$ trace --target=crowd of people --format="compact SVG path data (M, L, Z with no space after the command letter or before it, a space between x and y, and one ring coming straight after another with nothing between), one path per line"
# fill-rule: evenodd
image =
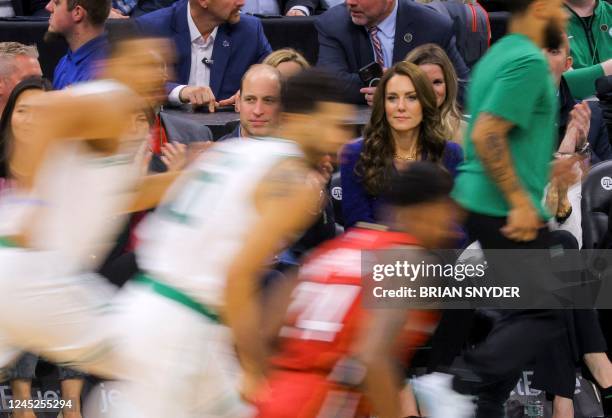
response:
M491 46L471 69L457 43L457 24L423 0L287 0L51 0L44 6L33 0L0 1L0 16L49 14L48 40L63 38L69 46L49 81L43 77L36 46L0 42L0 369L12 387L11 417L35 418L37 410L31 392L39 357L58 365L64 418L96 417L94 390L81 405L84 376L98 376L123 394L110 415L117 418L218 417L362 417L503 418L509 395L525 367L535 366L534 386L553 399L553 418L573 418L576 368L583 365L598 388L605 417L612 416L612 364L607 356L609 332L594 309L555 310L514 309L489 312L488 332L475 343L472 337L482 314L471 310L419 309L365 309L361 252L403 248L408 262L418 263L442 248L480 248L485 256L496 250L582 249L581 184L591 165L612 159L612 147L604 114L596 99L596 79L612 76L612 4L605 0L508 0L509 33ZM170 136L160 116L165 106L187 106L212 113L228 109L240 115L235 130L212 142ZM309 16L317 13L318 61L312 64L293 48L271 49L258 15ZM431 345L426 374L412 380L411 362L417 348ZM493 275L510 283L516 257L491 264ZM107 19L131 19L130 29L112 37L104 30ZM358 138L351 123L358 105L369 110L370 117ZM329 185L334 174L341 176L341 211L334 210Z

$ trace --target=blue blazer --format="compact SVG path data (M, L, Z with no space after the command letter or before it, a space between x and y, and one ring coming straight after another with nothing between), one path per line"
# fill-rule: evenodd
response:
M345 3L331 8L316 19L315 24L318 33L319 45L318 66L326 67L340 78L342 89L347 100L357 104L365 103L364 95L358 92L364 86L358 75L358 70L374 61L373 49L365 27L353 24ZM411 50L426 43L434 43L444 48L455 68L460 80L468 80L469 70L457 49L451 19L428 7L410 0L398 0L398 6L393 54L393 63L402 61ZM464 89L464 83L460 81L460 88Z
M240 20L236 25L223 24L219 25L213 48L210 87L217 100L225 99L235 94L239 90L241 78L251 65L261 62L272 50L263 30L262 24L257 18L242 14ZM137 26L145 35L165 37L174 41L176 53L175 75L176 79L174 83L168 83L168 92L178 85L184 85L188 84L191 65L191 41L187 18L187 0L180 0L171 6L142 16L136 19ZM205 65L200 62L196 65Z
M379 199L375 196L370 195L364 187L361 177L355 173L355 167L360 157L365 142L361 138L346 145L342 151L340 168L341 174L342 196L342 210L344 221L344 227L347 228L354 226L357 222L366 222L375 223L376 219L376 213L380 203ZM442 161L444 166L454 178L457 173L457 167L463 160L463 152L461 146L455 142L447 141Z

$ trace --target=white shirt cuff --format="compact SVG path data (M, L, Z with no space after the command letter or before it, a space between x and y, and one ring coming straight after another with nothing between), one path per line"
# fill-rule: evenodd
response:
M183 88L188 87L185 85L179 85L172 90L168 96L168 100L170 104L181 105L182 103L180 99L180 93Z
M310 15L309 10L307 7L303 6L292 6L289 11L293 10L297 10L301 11L307 16L309 16Z

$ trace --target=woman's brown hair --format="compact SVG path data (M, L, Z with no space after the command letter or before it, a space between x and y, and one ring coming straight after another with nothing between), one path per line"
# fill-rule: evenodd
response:
M364 146L355 168L356 174L362 178L363 184L367 192L375 196L381 193L388 177L393 169L393 161L396 151L391 127L388 122L385 110L386 88L390 79L395 76L405 76L410 78L415 88L417 97L422 107L423 119L418 128L419 132L417 148L417 159L422 158L437 163L441 162L445 149L446 139L442 128L440 114L436 104L436 98L430 82L425 73L416 65L406 62L398 62L385 73L376 90L373 100L372 114L369 122L364 129Z

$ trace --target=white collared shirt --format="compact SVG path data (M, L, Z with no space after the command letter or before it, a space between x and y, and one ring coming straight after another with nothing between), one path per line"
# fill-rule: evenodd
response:
M383 54L384 63L386 68L390 68L393 64L393 55L394 43L396 28L396 21L399 1L395 0L394 7L390 15L380 22L377 26L379 30L377 35L381 43ZM375 61L375 54L374 59Z
M193 21L190 11L190 6L188 2L187 13L187 18L190 36L191 46L191 62L190 73L188 81L188 85L193 86L210 86L211 65L204 64L202 60L211 60L218 27L215 27L205 40ZM169 95L169 102L175 104L181 104L179 96L181 91L186 85L181 85L174 88Z

